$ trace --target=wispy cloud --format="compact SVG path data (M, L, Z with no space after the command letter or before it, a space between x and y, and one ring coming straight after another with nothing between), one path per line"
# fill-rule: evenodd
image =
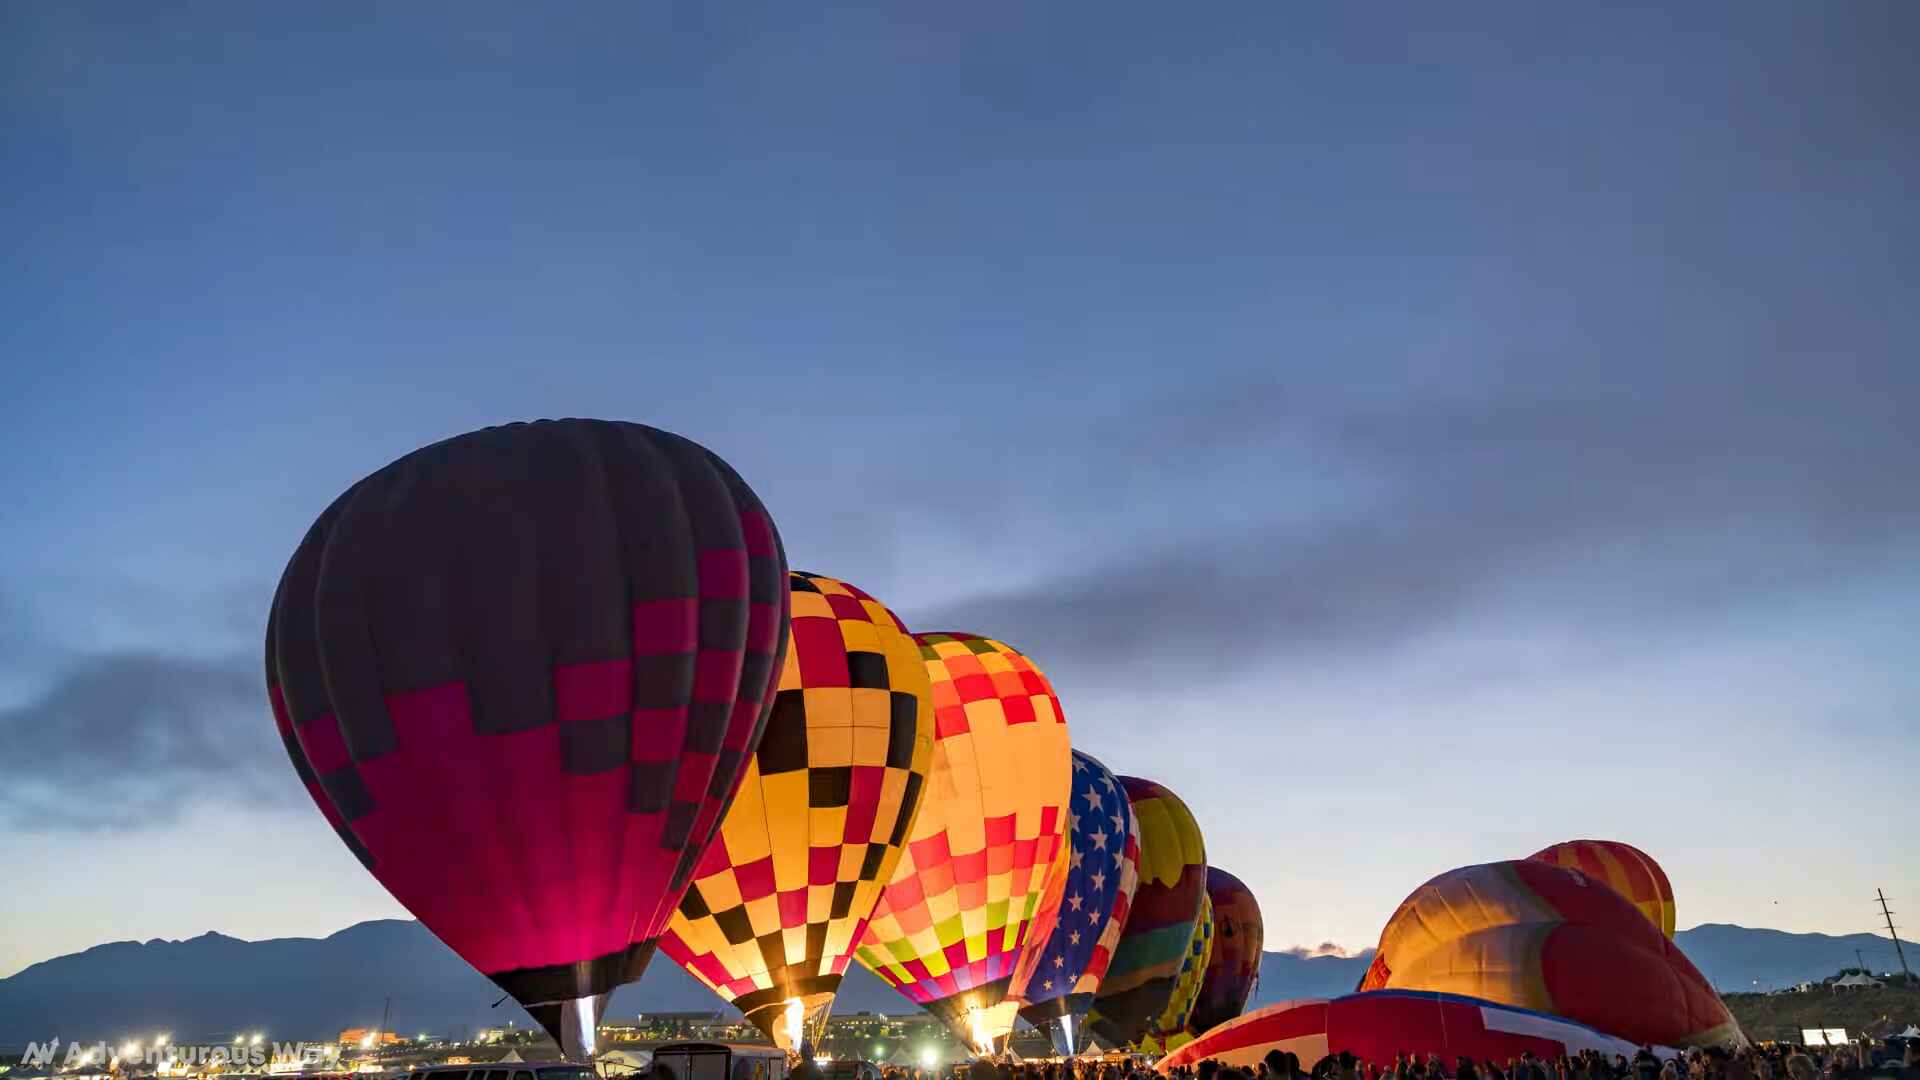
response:
M1013 589L988 589L910 617L913 626L967 628L1003 635L1058 663L1247 666L1284 654L1307 658L1333 651L1379 651L1503 603L1553 608L1555 622L1600 632L1752 604L1919 557L1920 494L1908 480L1920 467L1920 436L1910 419L1920 391L1886 350L1864 350L1822 368L1782 359L1709 357L1666 368L1643 364L1610 374L1579 367L1516 370L1481 397L1404 399L1381 405L1339 400L1336 393L1265 384L1176 403L1181 424L1102 449L1115 471L1178 450L1224 460L1193 475L1246 474L1244 460L1279 442L1310 448L1308 462L1275 462L1272 481L1212 495L1241 507L1238 527L1211 526L1146 550L1106 535L1095 559ZM1280 513L1313 463L1367 495L1305 517Z
M1278 950L1280 953L1303 959L1326 957L1346 959L1369 955L1375 950L1370 947L1355 951L1349 951L1346 947L1331 941L1324 941L1316 945L1308 946L1294 946Z
M0 781L0 816L16 829L132 829L169 824L192 805L220 801L253 805L292 803L300 796L268 713L258 661L243 657L208 662L150 653L115 653L86 657L22 704L0 710L0 760L7 763Z

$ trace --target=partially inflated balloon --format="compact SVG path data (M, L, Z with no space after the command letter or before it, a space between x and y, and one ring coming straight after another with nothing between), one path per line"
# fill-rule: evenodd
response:
M321 810L376 878L446 944L522 1003L571 1053L587 1050L607 992L641 975L760 738L787 637L786 565L774 527L752 490L718 457L683 438L635 424L571 420L488 428L417 450L355 484L318 518L293 556L278 587L265 643L268 694L289 755Z
M1331 999L1289 1000L1264 1007L1209 1030L1154 1065L1163 1076L1209 1059L1233 1066L1256 1068L1270 1052L1291 1053L1308 1065L1332 1054L1348 1053L1382 1066L1407 1053L1418 1059L1432 1053L1447 1062L1462 1056L1485 1061L1505 1061L1527 1054L1544 1061L1596 1050L1604 1058L1636 1055L1640 1046L1577 1023L1458 995L1401 991L1372 991ZM1672 1049L1655 1048L1659 1058L1674 1057Z
M1148 1032L1170 1001L1206 898L1206 850L1199 826L1183 802L1167 788L1146 779L1120 777L1141 830L1139 882L1109 969L1097 994L1089 1023L1092 1034L1110 1049L1131 1045Z
M1048 932L1035 922L1065 846L1071 765L1067 726L1049 681L1028 658L1001 642L965 633L915 634L930 677L936 737L926 794L891 882L883 892L856 956L891 985L938 1017L965 1043L988 1050L1011 1031L1018 1002L1006 999L1018 956L1029 934Z
M1553 845L1530 856L1530 860L1579 870L1611 886L1635 905L1670 939L1675 934L1676 914L1673 889L1665 873L1656 861L1636 847L1618 841L1576 840Z
M1428 881L1403 902L1383 931L1376 955L1359 990L1390 988L1456 993L1569 1018L1635 1042L1683 1047L1745 1041L1726 1006L1685 956L1618 892L1580 872L1529 860L1465 866Z
M1263 922L1260 908L1251 891L1235 876L1215 867L1208 867L1207 889L1212 911L1213 935L1212 949L1201 987L1188 1019L1187 1030L1197 1035L1242 1014L1257 982L1263 947Z
M791 637L773 710L739 792L660 943L664 952L738 1008L779 1046L791 1050L818 1043L842 976L886 882L891 879L923 791L932 751L933 721L928 679L918 646L889 608L851 585L822 575L791 574Z
M1130 905L1138 877L1138 827L1125 793L1116 776L1094 758L1075 749L1068 861L1052 933L1029 939L1020 959L1010 996L1022 1001L1019 1016L1048 1033L1059 1053L1070 1056L1084 1049L1085 1018L1107 969Z
M1213 912L1210 897L1203 900L1201 915L1197 921L1167 1006L1155 1020L1149 1033L1143 1036L1136 1045L1143 1052L1153 1055L1164 1054L1192 1040L1192 1034L1188 1029L1191 1008L1198 996L1212 952L1214 932Z

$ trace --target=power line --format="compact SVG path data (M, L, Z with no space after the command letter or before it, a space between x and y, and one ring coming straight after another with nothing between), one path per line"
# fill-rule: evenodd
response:
M1903 974L1911 982L1913 975L1907 964L1899 937L1891 916L1883 890L1876 888L1876 896L1889 932L1895 946Z

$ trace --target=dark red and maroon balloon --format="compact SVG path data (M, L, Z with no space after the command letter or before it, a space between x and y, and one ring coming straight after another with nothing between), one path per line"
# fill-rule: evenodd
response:
M1263 943L1263 921L1259 905L1248 887L1234 875L1209 865L1207 873L1207 892L1212 905L1213 937L1209 961L1187 1023L1188 1032L1197 1036L1242 1014L1258 982Z
M567 419L483 429L417 450L355 484L318 518L291 559L276 594L265 643L268 695L293 764L320 808L364 866L445 943L518 1000L572 1053L586 1048L610 990L641 975L762 734L787 638L787 567L776 529L751 489L717 456L684 438L637 424Z

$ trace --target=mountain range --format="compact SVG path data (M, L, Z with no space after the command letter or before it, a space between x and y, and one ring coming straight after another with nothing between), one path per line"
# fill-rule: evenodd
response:
M15 1048L30 1040L115 1040L166 1031L179 1043L227 1042L237 1033L263 1032L272 1040L329 1039L347 1027L378 1026L390 1000L392 1030L459 1036L481 1027L529 1024L527 1017L495 988L416 921L378 920L357 924L326 937L244 941L213 932L188 940L119 941L37 963L0 982L0 1048ZM1675 939L1714 984L1729 992L1816 980L1854 962L1857 948L1875 971L1897 966L1891 940L1870 933L1836 937L1710 923L1678 933ZM1304 956L1297 952L1264 953L1256 1003L1345 993L1353 989L1371 956ZM657 956L642 981L616 990L607 1015L719 1009L719 999L668 960ZM910 1011L914 1006L856 963L850 967L836 1004L838 1013Z

